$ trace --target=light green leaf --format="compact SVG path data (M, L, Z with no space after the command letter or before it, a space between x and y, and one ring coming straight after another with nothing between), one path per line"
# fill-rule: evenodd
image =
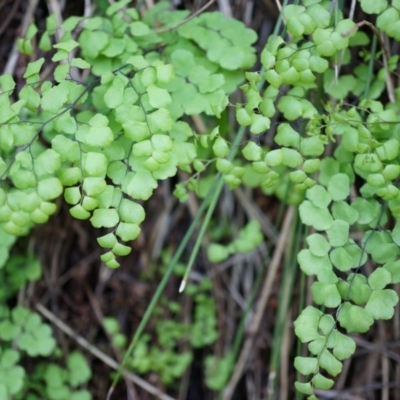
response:
M137 36L139 37L144 36L150 33L151 32L149 26L144 23L139 21L134 21L136 22L132 22L129 27L130 29L130 31L133 36Z
M364 309L371 314L374 319L380 319L387 320L392 318L394 314L394 307L398 302L398 295L394 290L388 289L382 290L374 290L371 295Z
M226 246L221 245L216 243L212 243L208 246L207 251L207 255L210 262L215 263L219 263L225 260L229 257L230 253L229 248Z
M319 257L323 257L323 256L327 255L331 247L327 240L322 235L318 234L310 234L306 239L308 245L312 254Z
M39 181L38 184L37 191L40 197L44 200L52 200L60 196L63 190L60 180L54 177L50 177L52 178L47 178Z
M353 339L339 332L337 332L336 338L336 342L333 348L332 352L335 357L339 360L344 360L350 358L351 355L355 352L356 346L356 345Z
M110 5L106 10L106 14L107 16L111 16L123 8L128 4L130 3L130 0L120 0Z
M166 64L168 65L160 65L156 67L156 71L157 81L161 83L166 83L171 81L175 78L175 74L174 67L170 64Z
M11 107L9 97L4 95L0 95L0 124L6 123L7 122L15 116L15 113Z
M98 195L104 192L107 186L107 185L104 179L100 177L86 177L83 182L83 189L88 196L93 197Z
M348 175L342 173L332 176L328 185L328 191L332 197L333 200L336 201L345 200L349 196L350 192L350 181Z
M245 158L250 161L258 161L262 159L263 151L261 147L254 142L253 141L249 141L244 148L243 147L242 153Z
M323 350L318 359L319 366L325 369L330 375L335 376L339 374L342 370L343 366L343 364L334 357L330 351L325 349L326 350Z
M24 107L25 107L31 111L36 111L40 104L40 98L39 94L35 91L31 85L25 85L21 90L19 93L19 99L25 101L25 103Z
M307 275L316 275L320 270L327 269L333 269L328 255L323 256L321 257L313 255L309 249L303 249L298 253L297 257L301 270Z
M136 173L130 181L127 187L127 194L131 196L133 199L142 200L147 200L152 194L154 189L158 186L156 181L153 177L151 173L146 171L141 171Z
M303 111L302 105L298 99L293 96L286 95L281 97L278 103L278 108L283 114L285 118L286 119L290 121L294 121L302 115Z
M213 151L215 155L216 156L220 158L225 158L229 153L229 148L227 142L223 138L219 136L215 141L212 147Z
M318 281L323 283L336 284L338 281L339 280L336 274L335 274L330 265L330 268L325 268L318 271L317 276Z
M269 118L259 114L254 113L253 115L252 113L251 119L250 132L254 134L259 134L269 129L270 128L270 124L271 122Z
M76 167L71 167L73 168L69 168L61 169L59 170L57 176L63 186L73 186L82 181L82 171L80 168Z
M355 158L354 165L356 172L358 170L362 172L373 173L377 173L382 171L383 167L382 163L377 154L373 153L374 154L357 154Z
M60 49L65 51L69 53L70 52L75 48L79 46L79 43L72 39L65 41L53 45L54 48Z
M147 119L150 130L153 134L161 132L168 132L172 127L174 122L169 112L165 108L161 108L147 115Z
M332 388L334 384L334 381L325 377L319 373L317 373L312 379L312 383L314 388L322 390L327 390Z
M41 105L42 109L50 112L54 113L58 112L67 101L68 100L69 92L66 86L62 85L58 85L52 87L43 94L41 101Z
M73 351L68 355L67 360L67 365L69 372L68 382L74 387L83 384L89 381L92 375L91 369L88 364L87 360L83 354L77 351Z
M74 134L77 130L77 123L75 118L70 115L70 113L64 113L64 114L58 117L54 122L54 126L57 131L64 134Z
M61 157L57 152L52 149L47 149L37 157L34 161L34 169L37 177L41 177L41 176L53 174L55 172L60 168L61 164Z
M113 209L98 209L94 210L93 215L90 220L93 226L97 228L103 227L107 228L111 228L115 226L119 221L119 216L117 210Z
M307 306L301 313L297 318L294 323L296 336L304 343L320 338L321 335L318 331L318 324L320 319L323 314L320 310L312 306Z
M309 351L314 355L319 355L321 352L326 346L326 338L322 336L310 342L308 346Z
M84 171L87 175L92 176L97 176L104 177L107 171L108 161L104 154L95 152L88 152L84 160Z
M64 194L65 201L69 204L74 205L78 203L81 199L81 193L79 187L73 187L69 188L66 188Z
M240 108L236 110L236 118L239 124L243 126L247 126L251 125L252 121L251 116L245 108Z
M122 240L126 241L135 240L139 235L141 231L139 226L137 224L131 223L120 222L117 228L116 233Z
M300 152L305 156L317 157L319 156L324 152L325 148L324 144L321 139L317 136L311 136L313 137L303 138L300 142Z
M154 85L151 85L147 87L147 91L149 98L149 102L151 106L155 108L159 108L167 106L172 100L170 95L167 90L158 87Z
M350 240L349 238L350 244L345 245L344 248L348 254L352 257L353 261L353 265L352 268L357 268L363 265L364 265L368 258L366 252L362 249L356 244L354 242L351 238Z
M391 234L393 242L397 244L397 246L400 246L400 220L398 220L397 219L396 224L393 229L392 234Z
M372 290L377 290L384 289L387 285L391 283L392 278L390 272L386 269L381 267L376 269L375 270L368 278L368 282Z
M348 271L354 267L353 264L353 258L348 253L345 249L344 247L338 247L334 249L333 249L330 254L330 259L332 263L335 267L341 271Z
M121 105L124 99L124 92L125 86L123 82L117 77L113 80L112 85L108 88L104 95L104 102L106 106L112 109L114 109Z
M91 211L98 207L98 203L97 199L91 197L85 196L84 197L81 204L82 204L82 207L87 211Z
M113 248L113 246L117 243L117 239L113 233L109 233L105 235L97 238L97 241L101 247L106 248Z
M324 187L319 185L316 185L311 188L307 189L306 194L307 199L309 199L313 204L313 205L322 209L326 209L332 200L331 196Z
M76 204L75 206L70 209L70 214L75 218L80 220L84 220L89 218L90 217L90 213L84 209L82 205L80 204Z
M377 216L379 211L373 206L372 202L368 200L361 197L358 197L351 205L351 207L355 209L358 213L358 217L357 222L360 224L368 224L372 222Z
M370 287L367 283L366 277L358 273L350 274L347 280L350 286L346 290L345 298L348 299L348 298L356 304L358 305L362 305L366 304L370 297L372 291ZM343 287L344 289L344 284Z
M160 134L154 134L151 138L151 142L153 149L159 152L166 152L170 151L173 147L173 143L171 139L168 135ZM163 163L163 160L159 160L160 163ZM164 162L168 161L167 158Z
M350 304L349 302L345 302L338 312L338 320L341 326L349 333L355 332L356 333L364 333L368 331L371 326L374 322L374 319L370 312L367 310L358 306Z
M347 243L349 235L349 224L346 222L342 220L338 219L339 220L334 220L332 226L327 230L327 234L330 245L334 247L338 247L343 246Z
M400 260L398 260L398 261L386 263L383 267L384 268L390 272L391 276L391 283L399 283L400 281Z
M330 228L333 224L333 220L331 215L327 209L320 208L315 206L314 204L307 200L304 200L299 207L300 217L302 221L305 225L313 226L317 230L326 230Z
M124 245L120 243L116 243L112 250L112 252L116 255L121 256L125 256L129 254L132 250L132 248L128 246Z
M336 160L332 158L328 157L329 158L323 158L321 161L320 167L319 180L320 184L325 186L326 187L327 187L332 176L340 172L340 163Z
M324 314L321 318L318 326L322 333L322 334L326 336L333 333L333 331L332 331L335 326L335 319L331 316L333 315Z
M277 144L281 146L292 147L298 148L300 143L300 134L293 129L288 123L283 123L278 126L277 133L277 135L275 135L274 140Z
M234 165L229 160L225 159L218 158L216 162L216 167L217 171L222 173L227 174L234 168Z
M317 372L318 370L318 362L317 358L311 357L298 357L300 356L296 357L295 356L294 365L297 371L304 375L313 374Z
M72 59L70 65L74 67L76 67L82 69L87 69L91 67L90 63L89 63L81 58L77 57Z
M360 0L360 4L363 11L368 14L379 14L386 10L388 8L388 4L387 0Z
M375 261L378 263L382 264L394 261L397 257L399 253L399 248L396 244L392 243L380 243L373 247L370 252L373 259Z
M2 92L9 92L11 93L7 93L10 95L15 87L15 82L12 76L9 72L7 72L0 76L0 87Z
M303 159L301 155L297 150L286 148L285 147L281 149L283 158L282 161L283 164L291 168L296 168L300 166L303 162Z
M264 158L265 163L268 165L273 167L281 165L283 162L283 154L282 149L275 149L277 150L272 150L267 152Z
M144 209L141 205L137 203L127 199L122 199L119 209L119 214L121 221L138 225L145 220L145 213Z
M297 382L296 380L295 385L295 387L298 392L308 395L310 395L313 393L313 389L310 382L303 383L301 382Z
M36 75L39 74L41 68L45 60L43 57L33 62L28 63L26 70L23 76L26 79Z
M338 290L335 284L330 284L319 282L314 282L311 287L312 296L316 304L323 305L329 308L333 308L338 307L342 300Z
M339 201L337 202L333 202L332 207L332 214L334 219L337 220L342 220L348 223L348 225L353 225L358 219L358 215L359 217L358 211L347 203L343 201Z
M358 135L358 131L354 128L350 126L346 126L344 132L342 136L342 141L341 143L346 150L350 152L356 152L358 147L359 139Z

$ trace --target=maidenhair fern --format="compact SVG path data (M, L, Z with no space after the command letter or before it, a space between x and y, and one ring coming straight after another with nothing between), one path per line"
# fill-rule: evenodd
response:
M298 261L303 272L316 278L310 289L313 300L323 311L313 306L306 307L295 322L295 331L301 342L308 343L309 357L295 357L295 367L299 372L310 377L302 382L296 382L296 389L315 400L314 389L329 389L335 383L328 375L335 377L342 371L342 361L350 357L355 350L355 341L346 334L367 332L376 319L392 319L399 295L387 286L399 282L399 270L398 222L393 229L387 228L389 217L399 218L400 193L397 184L399 174L399 121L396 103L383 104L377 100L383 92L389 72L387 68L381 68L375 76L374 64L362 62L352 74L341 73L352 60L351 46L368 46L369 37L359 31L352 20L344 18L337 6L332 11L330 2L316 1L303 1L303 5L289 5L283 11L292 41L286 42L280 38L271 38L261 56L266 81L271 85L258 95L257 75L248 76L249 84L243 87L249 102L237 108L238 123L250 127L251 132L258 133L251 125L255 119L263 118L265 126L269 127L269 120L275 113L275 105L287 121L279 124L274 140L278 147L270 150L251 142L243 149L243 156L251 162L254 171L264 173L263 187L277 188L282 183L282 174L287 175L294 191L302 192L303 196L291 198L298 204L301 221L312 228L312 232L306 239L307 246L298 253ZM382 27L382 19L391 14L394 21L398 20L396 3L389 7L387 2L360 2L363 10L371 14L382 13L378 18L378 26L390 36L394 36L386 21ZM363 266L369 261L377 266L369 276ZM357 176L364 182L358 194L353 186ZM353 240L353 232L365 231L361 241ZM363 49L365 61L378 56ZM359 97L360 102L351 104L346 99L351 95ZM390 57L391 70L397 65L398 57ZM280 91L281 85L288 85L290 90ZM318 101L310 102L311 97Z
M289 201L298 207L302 222L312 228L297 256L301 271L315 279L311 287L312 300L320 309L310 305L303 310L295 322L295 331L301 342L307 343L310 356L295 358L295 369L309 378L295 383L298 390L315 400L314 389L330 389L342 368L342 362L353 354L356 345L349 334L367 332L375 320L392 318L399 297L389 286L400 281L400 223L400 190L398 91L392 83L391 72L398 69L398 55L390 55L381 34L400 42L400 1L358 1L365 13L376 17L376 26L347 17L337 1L307 0L283 7L287 33L281 36L271 35L260 55L262 71L250 72L256 60L254 45L257 35L242 24L217 12L209 12L187 21L187 11L170 11L168 2L160 2L141 19L136 9L125 7L130 1L124 0L107 7L106 17L68 18L59 29L53 16L48 17L45 31L40 33L33 24L18 44L21 52L32 55L36 36L42 53L51 52L54 65L43 72L44 56L29 63L23 76L25 83L18 89L11 74L0 76L0 238L0 265L4 265L16 236L26 235L34 224L46 223L56 209L55 201L62 193L73 217L90 220L94 227L109 229L98 241L105 251L101 258L111 269L120 266L117 257L129 254L131 248L127 243L139 236L145 212L142 202L150 198L160 181L177 175L179 169L191 174L188 180L177 185L174 194L180 201L186 201L190 189L204 198L201 185L220 174L229 188L234 189L242 184ZM202 113L218 119L229 104L228 97L247 78L241 87L245 97L244 104L235 104L237 122L258 138L242 144L241 155L233 158L232 145L217 127L199 135L194 132L184 117ZM263 239L256 223L251 222L231 245L210 244L208 254L211 261L220 262L233 253L250 251ZM18 346L23 346L30 332L18 316L29 311L18 308L2 317ZM278 120L274 142L264 147L264 134L274 128ZM7 349L8 364L12 369L16 362L13 350ZM46 351L30 337L32 347L39 354ZM209 385L221 389L224 383L217 379ZM60 42L53 43L56 30L61 35ZM386 89L390 102L381 102ZM358 30L363 25L370 29L368 33ZM369 274L367 264L376 266Z
M95 17L86 22L74 16L67 19L60 28L64 33L60 42L49 47L49 42L56 29L53 16L47 19L46 30L42 35L39 46L45 51L55 48L52 60L59 63L54 70L54 80L40 80L40 73L45 58L29 63L23 76L27 84L17 93L19 100L13 101L15 83L10 74L3 75L0 81L2 92L0 97L1 174L3 185L0 194L0 219L3 231L10 235L25 235L33 224L45 223L56 210L54 200L64 193L65 201L71 205L70 213L77 219L89 219L94 227L111 228L110 232L98 239L99 245L108 250L101 257L108 266L114 268L120 266L115 257L129 254L132 248L123 243L138 238L145 213L139 201L149 199L159 181L176 175L178 167L189 172L197 156L193 130L180 117L204 112L218 117L227 104L227 94L233 91L243 78L240 69L250 68L255 60L252 44L256 39L255 33L236 21L230 20L219 13L209 13L190 22L191 31L184 25L179 29L157 31L153 29L160 21L164 24L180 21L186 14L168 11L165 3L160 3L141 22L135 9L122 9L126 2L121 2L109 7L106 13L108 17ZM31 54L31 41L37 32L33 25L25 39L20 41L20 50ZM76 71L89 69L92 74L87 83L71 78ZM231 54L241 53L229 63L223 53L212 51L217 44ZM213 48L207 48L207 42L189 33L202 30L202 37L213 37ZM81 30L76 41L72 35L81 22ZM236 35L242 35L243 41L234 46ZM49 141L49 147L38 138ZM78 48L82 57L75 57Z

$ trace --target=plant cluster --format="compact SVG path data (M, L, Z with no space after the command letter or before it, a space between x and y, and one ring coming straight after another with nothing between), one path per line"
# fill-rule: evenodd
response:
M89 219L94 227L112 228L111 232L97 239L100 245L108 251L101 257L107 266L114 268L120 266L115 257L129 254L131 248L124 243L138 237L145 212L139 201L149 199L159 181L175 175L178 168L190 172L196 157L195 134L187 123L179 119L184 115L203 113L219 116L227 104L227 94L233 91L242 78L241 69L250 68L255 59L254 50L251 45L256 39L254 32L218 13L205 14L189 24L193 29L188 31L187 26L157 34L151 27L160 22L166 25L175 23L186 16L185 12L167 12L168 3L159 3L141 22L135 9L121 10L127 2L122 1L107 9L107 17L95 17L84 23L77 41L71 37L81 19L76 17L68 18L61 27L64 33L60 42L52 46L55 50L52 61L61 63L55 68L52 80L40 80L40 71L45 59L41 58L28 64L24 77L27 83L18 93L18 101L11 101L16 84L10 74L3 75L0 81L2 93L0 97L1 178L5 185L0 192L0 220L4 231L11 235L26 234L32 224L45 223L56 210L54 200L64 193L65 201L71 205L71 216L80 219ZM225 53L206 48L206 43L189 34L198 31L231 54L241 54L234 63L226 63ZM46 22L46 30L41 37L39 46L44 52L50 49L50 39L56 30L55 18L51 15ZM32 24L26 39L20 41L20 51L32 53L31 41L38 29ZM88 83L70 79L74 71L90 69L94 79ZM241 46L233 46L236 35L242 36ZM73 56L78 47L83 58ZM44 138L50 146L42 144L37 138ZM203 168L202 162L197 162L197 169ZM207 147L207 136L202 140Z
M9 398L35 400L39 399L60 400L88 400L92 398L89 392L80 386L87 383L91 376L91 372L86 359L81 352L72 352L66 358L66 368L61 368L62 363L50 325L43 322L39 314L21 306L10 307L6 305L26 283L38 280L41 275L41 268L39 263L31 254L12 255L0 272L3 284L0 291L0 298L2 302L0 313L0 398L5 399ZM29 359L34 362L34 368L30 367Z
M184 202L190 190L202 196L205 182L208 195L216 188L208 183L218 174L231 190L242 184L258 188L298 207L301 221L312 229L297 257L302 272L316 277L311 289L315 306L306 306L294 324L298 339L309 345L310 357L295 357L295 368L310 379L296 382L296 389L315 400L314 389L330 389L334 382L330 377L340 373L343 361L355 351L355 342L348 334L366 332L377 319L391 319L399 296L387 286L400 282L399 262L400 225L391 221L400 218L399 163L400 142L397 90L392 79L398 69L399 56L392 56L378 30L399 42L400 2L359 0L358 4L366 15L377 15L376 26L347 18L338 1L306 0L283 6L286 34L271 36L260 56L262 71L250 72L256 60L254 45L258 35L240 23L217 12L207 12L184 23L187 11L170 11L168 2L160 2L141 19L136 9L125 7L130 0L120 0L107 8L105 17L69 17L60 28L61 40L54 44L54 34L58 28L54 16L49 16L38 43L45 56L29 63L23 76L26 83L19 89L10 73L0 77L0 235L5 238L0 247L0 265L4 265L16 236L26 235L34 224L45 223L56 210L55 201L62 193L74 218L89 219L94 227L109 229L97 242L107 251L100 258L110 269L120 266L117 257L131 253L130 241L137 238L146 212L141 202L149 199L161 181L177 175L178 169L192 175L187 181L178 183L173 194ZM185 117L203 113L212 123L223 115L229 103L228 97L246 77L246 83L241 86L246 102L235 105L236 119L242 127L233 144L219 126L200 134L194 132ZM257 222L250 222L231 245L210 244L208 254L211 261L219 262L236 252L249 252L263 240ZM30 325L20 325L19 313L30 314L25 308L4 312L11 336L35 354L51 352L36 341ZM205 346L202 328L216 322L197 304L191 346ZM32 55L38 30L33 24L19 44L21 52ZM192 355L183 354L179 370L158 371L166 382L181 374ZM51 52L55 68L49 80L41 71L47 52ZM236 146L247 129L251 135L238 156ZM264 134L274 129L277 124L272 146L264 146ZM150 354L144 336L133 352ZM189 333L179 328L175 337L166 338L170 353L179 335ZM6 365L14 366L17 361L14 350L8 349ZM132 364L143 373L150 368L134 356ZM49 333L34 316L27 321ZM221 389L221 382L214 379L210 386ZM211 372L216 360L209 359L208 367ZM366 264L377 266L368 274ZM362 231L361 241L352 235ZM367 33L359 29L362 25L371 30ZM168 355L153 350L157 357ZM12 372L21 379L22 371ZM204 319L197 327L196 318Z
M157 373L164 384L172 387L188 368L193 360L193 352L197 350L213 344L218 337L217 327L216 308L214 299L208 295L212 285L210 279L204 278L200 284L189 284L184 293L189 296L193 302L193 320L189 323L180 322L179 317L182 307L178 302L169 301L164 296L155 312L155 323L156 339L148 334L141 335L131 356L126 365L132 371L144 374L151 372ZM110 336L114 346L121 350L126 351L127 338L121 331L118 321L112 317L106 317L103 321L104 326ZM204 367L207 373L210 368L206 363ZM167 309L168 318L164 316Z
M288 5L283 11L290 40L286 41L280 37L272 37L261 55L261 62L264 68L263 76L270 85L260 94L256 84L262 77L256 74L248 76L249 83L243 88L248 97L248 103L237 110L238 122L249 127L255 110L264 117L267 125L275 112L275 103L285 120L278 126L274 141L278 147L270 150L249 141L242 153L257 172L264 171L266 179L261 186L276 188L282 181L282 175L286 174L293 191L302 195L292 197L292 203L297 204L302 222L313 229L306 239L307 247L298 252L298 262L304 274L316 276L311 288L313 301L323 309L310 306L305 308L295 322L295 332L301 341L308 344L309 356L295 358L295 367L302 375L312 375L308 380L296 382L296 389L315 400L314 389L330 389L335 382L325 375L337 376L342 370L342 361L350 357L355 350L355 341L347 333L366 333L376 319L392 319L399 295L387 286L399 282L399 257L398 223L392 228L386 227L390 218L398 219L400 194L397 183L400 174L399 157L399 127L397 89L390 93L392 88L390 72L398 69L398 56L391 56L385 47L380 53L376 52L377 36L372 38L372 51L368 52L366 47L370 42L369 36L359 31L353 19L346 19L337 5L332 10L330 2L304 0L302 5ZM378 14L377 25L392 37L394 29L381 21L399 7L394 3L361 1L362 10L369 14ZM362 58L352 73L347 73L347 67L357 56ZM384 103L380 99L387 86L393 101ZM370 274L363 268L368 261L377 267ZM361 241L353 240L352 232L364 232ZM357 176L363 183L358 192L354 186ZM359 56L353 49L361 48ZM375 63L382 66L376 72ZM283 84L287 89L282 92Z

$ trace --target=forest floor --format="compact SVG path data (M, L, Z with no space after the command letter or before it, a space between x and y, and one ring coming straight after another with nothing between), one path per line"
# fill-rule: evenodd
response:
M217 214L207 237L208 241L226 231L234 237L250 218L259 220L266 242L246 256L234 256L222 264L212 266L202 250L195 264L191 279L200 283L205 276L211 278L212 286L205 293L216 309L218 339L210 345L193 351L193 360L189 368L170 385L165 384L158 373L153 372L127 377L117 386L112 400L167 398L194 400L217 399L217 394L206 387L203 362L210 353L220 358L235 346L234 338L254 287L260 282L253 308L263 314L259 325L247 324L244 339L239 345L234 369L238 376L228 382L233 392L233 399L243 400L274 399L295 399L293 384L295 377L293 360L299 348L293 330L293 322L299 313L299 301L310 302L309 294L302 292L302 287L309 287L312 281L306 280L296 266L288 272L289 260L293 253L284 248L277 254L280 237L290 238L299 230L297 213L274 198L268 197L258 190L240 189L234 191L224 191L219 202ZM53 326L56 339L65 356L78 347L87 357L94 374L88 388L94 399L104 399L111 384L112 370L106 359L99 359L98 353L120 362L124 353L104 330L103 321L106 316L118 319L122 332L128 339L132 337L161 278L167 261L182 239L200 205L199 200L191 196L186 204L179 203L172 194L175 181L164 181L145 206L147 218L143 224L141 237L132 243L133 253L121 260L121 268L110 270L99 262L101 251L96 240L100 233L87 222L73 219L61 198L58 202L58 211L45 226L36 227L32 236L19 241L14 251L28 247L34 251L43 268L43 279L26 289L24 302L33 309L37 308ZM352 360L344 362L344 371L331 391L326 392L320 399L383 399L390 381L399 381L400 376L398 347L400 320L398 309L392 322L380 322L365 336L356 338L358 349ZM21 56L15 50L15 40L24 34L30 21L42 27L46 17L54 11L61 20L73 15L92 15L105 7L107 1L17 0L0 0L0 71L10 71L18 84L28 63L39 55ZM218 10L243 22L258 33L257 50L261 51L279 14L279 1L218 0L207 11ZM160 339L156 319L192 322L195 303L194 297L178 293L180 278L175 275L167 285L161 305L146 330L149 337L148 346L159 346ZM176 7L194 12L207 4L206 0L173 1ZM208 122L195 117L191 122L196 129L203 129ZM187 351L187 342L177 342L175 352ZM233 110L226 117L231 130L235 129ZM267 301L261 311L256 307L263 294ZM152 6L152 0L142 2L141 12ZM189 258L193 242L188 245L182 263ZM280 342L275 344L277 324L281 327ZM394 398L400 399L398 388ZM271 369L271 365L278 365L278 370ZM240 94L235 94L234 98L241 99Z

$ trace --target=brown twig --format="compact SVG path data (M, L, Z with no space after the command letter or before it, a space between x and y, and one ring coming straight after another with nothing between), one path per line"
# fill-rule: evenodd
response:
M14 17L21 2L21 0L16 0L14 3L12 8L10 12L3 23L0 28L0 35L4 34L3 33L7 28L11 21Z
M96 297L87 283L83 284L85 291L93 310L98 323L102 326L112 348L114 354L119 364L121 363L123 358L119 350L113 343L112 337L109 333L104 325L104 315L101 309L101 307ZM134 387L131 381L125 376L124 376L128 394L128 398L133 399L137 398L136 392Z
M382 58L383 56L383 63L385 68L387 72L386 77L386 83L389 100L394 103L396 100L393 83L390 77L390 72L388 69L388 61L390 57L389 51L385 45L383 38L377 28L369 21L364 20L357 23L350 29L346 32L341 35L344 37L348 37L351 35L361 27L365 25L369 27L374 33L377 37L383 51Z
M26 12L24 13L24 17L21 25L20 36L24 37L31 22L35 13L38 4L38 0L30 0L28 3ZM6 65L4 69L3 73L9 73L13 74L18 60L19 54L17 43L17 39L16 39L11 51Z
M35 308L59 329L69 336L81 346L114 370L118 370L119 366L117 362L106 354L90 343L86 339L79 335L55 315L40 303L38 303ZM158 389L139 377L125 370L124 376L149 393L162 400L174 400L173 398L163 393Z
M235 388L242 375L254 343L254 338L260 326L264 313L264 311L270 296L275 278L279 267L281 258L284 252L286 242L289 236L289 232L294 215L294 208L290 207L287 212L284 221L270 265L263 285L261 290L261 294L255 315L248 331L248 335L236 364L235 370L231 377L230 381L226 387L223 396L223 400L227 400L231 399Z
M185 24L200 14L212 5L216 0L211 0L193 14L187 18L182 21L178 23L173 26L167 28L156 30L155 32L159 34L160 33L165 33L178 28L179 27Z

